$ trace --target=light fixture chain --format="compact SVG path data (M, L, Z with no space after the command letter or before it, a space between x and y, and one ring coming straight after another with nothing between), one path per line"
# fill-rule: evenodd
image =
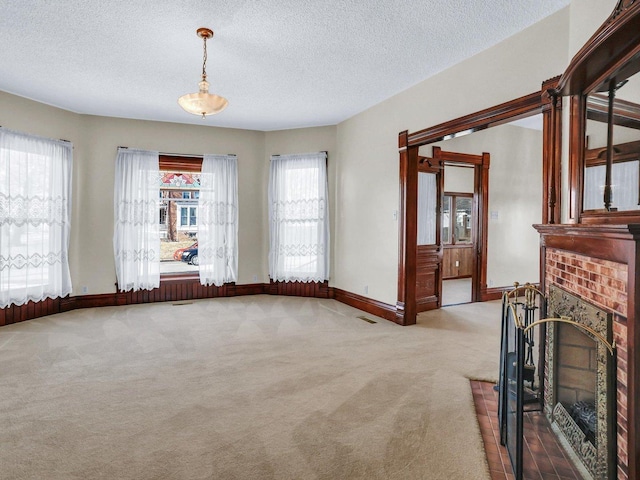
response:
M206 73L207 51L207 38L205 35L203 38L204 42L203 60L203 64L202 77L205 81L207 76Z

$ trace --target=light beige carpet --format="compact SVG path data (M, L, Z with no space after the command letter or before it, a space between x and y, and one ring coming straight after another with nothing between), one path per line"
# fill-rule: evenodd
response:
M420 315L418 326L402 327L380 319L373 325L355 317L363 313L335 301L286 297L257 296L196 301L187 305L160 304L80 310L0 328L0 479L489 479L468 378L492 379L497 375L500 303L469 304Z

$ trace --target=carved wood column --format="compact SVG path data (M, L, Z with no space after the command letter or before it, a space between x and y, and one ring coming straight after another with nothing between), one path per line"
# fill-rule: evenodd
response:
M402 325L416 324L417 307L416 302L416 270L417 248L417 208L419 147L408 147L408 131L399 133L399 152L400 156L399 177L400 196L399 203L400 208L399 221L399 254L398 293L396 322Z
M553 224L561 222L561 167L562 145L562 98L558 93L556 89L560 77L555 77L542 83L543 123L543 201L542 224Z

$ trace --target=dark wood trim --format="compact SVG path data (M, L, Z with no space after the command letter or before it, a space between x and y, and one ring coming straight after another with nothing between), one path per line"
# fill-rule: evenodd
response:
M546 248L554 248L579 253L583 255L628 264L629 262L628 252L625 246L630 241L640 240L640 225L620 224L597 225L581 224L564 224L562 225L534 225L534 228L541 234L541 247Z
M337 288L332 288L332 298L340 302L366 312L379 317L398 323L396 308L392 305L362 296Z
M550 107L543 111L543 197L542 224L550 224L561 223L561 170L562 148L562 97L556 94L556 89L560 77L558 76L543 82L542 89L542 102Z
M411 176L418 171L413 165L413 158L419 159L418 153L410 154L412 149L464 133L470 133L506 123L538 113L543 113L543 199L543 222L548 223L559 223L561 208L561 175L560 162L562 151L561 137L562 103L557 88L560 76L544 81L541 90L463 117L412 133L405 131L399 133L400 179L400 203L398 278L398 300L396 306L400 324L413 324L416 314L415 275L416 269L414 247L416 235L413 231L417 222L417 182ZM487 159L476 161L482 170L479 180L477 174L474 187L478 195L477 202L480 207L478 219L488 215L488 173L489 163ZM480 285L472 291L473 301L482 301L483 291L487 291L486 266L476 258L474 271L479 281L471 283ZM478 224L479 246L476 256L485 259L487 255L488 221ZM442 156L438 160L454 161Z
M100 307L113 306L121 305L123 303L119 303L119 294L115 293L113 294L101 294L85 295L70 297L68 297L62 300L62 311L69 311L77 309Z
M478 235L478 240L476 244L477 251L475 269L476 267L476 282L472 289L472 295L473 301L484 301L481 292L487 288L487 269L488 247L488 225L489 181L490 153L482 153L482 165L477 167L480 171L476 175L476 183L475 192L477 207Z
M422 130L407 135L406 147L419 146L440 141L446 137L464 132L474 132L515 120L520 117L526 117L534 113L538 113L549 107L542 104L541 92L539 91L495 106Z
M563 95L577 95L590 91L603 84L607 73L614 69L620 62L622 58L627 58L629 50L635 51L640 45L637 44L637 35L640 30L640 1L632 0L619 1L613 13L577 53L573 58L560 80L558 88Z
M640 160L640 141L627 142L629 143L618 144L614 146L613 163L620 163L630 161L636 161ZM589 149L585 151L585 166L588 167L604 165L606 164L606 155L607 147L601 147L603 148Z
M619 98L615 98L612 112L613 120L612 124L634 129L640 129L640 105ZM592 94L587 97L587 119L604 123L608 123L609 110L608 106L609 100L608 95L600 94Z
M583 134L586 127L585 102L584 98L573 96L570 101L570 113L571 117L570 121L569 166L569 178L570 182L569 191L569 221L576 224L579 220L583 202L583 186L584 172L582 166L582 160L586 146L586 136Z
M396 307L373 299L328 286L328 282L317 283L285 282L276 282L238 285L234 284L227 284L221 287L206 287L187 279L178 279L167 283L156 289L143 291L88 295L50 299L40 302L32 302L19 306L14 305L0 310L0 326L8 325L49 315L78 309L160 302L170 302L211 298L256 295L264 294L273 295L296 296L333 299L385 319L397 322Z
M640 71L640 0L620 0L611 15L574 57L556 87L555 95L571 95L569 154L569 221L573 223L616 223L623 224L640 222L640 209L631 212L604 211L610 200L610 181L605 181L605 194L603 198L603 210L584 211L584 170L586 162L586 126L587 118L602 120L607 112L607 123L630 126L637 129L640 125L640 106L624 100L616 100L609 113L609 95L605 96L595 93L600 92L614 92L617 84ZM612 156L607 154L606 180L610 180ZM609 153L613 146L608 142Z
M159 154L159 168L164 171L187 172L201 172L203 157L171 155Z
M402 325L416 324L417 311L416 299L417 251L417 219L418 169L420 158L417 147L407 148L408 136L408 131L399 133L400 160L399 171L400 212L399 217L399 253L398 276L398 298L396 306L397 317L396 322Z
M465 154L444 151L439 147L433 147L433 155L435 159L440 160L447 159L446 163L466 164L473 165L474 171L473 217L473 238L472 247L476 251L473 260L472 289L471 296L472 302L484 301L481 293L486 289L487 267L488 213L488 201L490 154L485 152L481 155Z
M328 282L284 282L271 280L268 289L268 294L273 295L296 296L303 297L326 298L330 298L330 292Z
M509 291L513 289L513 285L508 287L500 287L484 288L481 293L481 302L499 300L503 297L502 296L505 291Z
M241 285L236 285L235 287L234 296L245 296L252 295L269 294L269 286L265 284L243 284Z
M446 196L451 196L462 197L473 198L473 193L471 192L465 192L467 193L461 192L455 192L445 191L444 194ZM445 153L450 153L448 152L442 152Z
M444 151L440 150L437 159L447 164L454 166L465 166L472 165L470 166L478 165L482 165L482 159L479 155L461 153ZM436 148L441 148L439 147L433 147Z
M8 325L28 320L58 313L63 311L61 306L63 301L70 297L48 299L38 302L30 301L23 305L17 305L13 304L7 307L0 309L0 326Z

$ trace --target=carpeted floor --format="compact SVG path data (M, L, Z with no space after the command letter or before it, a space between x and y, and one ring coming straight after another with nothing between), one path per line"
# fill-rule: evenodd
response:
M496 379L499 345L499 302L461 305L421 314L417 326L404 327L367 315L375 324L356 318L363 313L335 301L286 297L257 296L196 301L183 305L160 304L80 310L0 328L0 477L10 479L428 479L489 479L468 379Z
M448 306L471 302L472 292L472 278L464 278L460 279L442 280L442 306Z

